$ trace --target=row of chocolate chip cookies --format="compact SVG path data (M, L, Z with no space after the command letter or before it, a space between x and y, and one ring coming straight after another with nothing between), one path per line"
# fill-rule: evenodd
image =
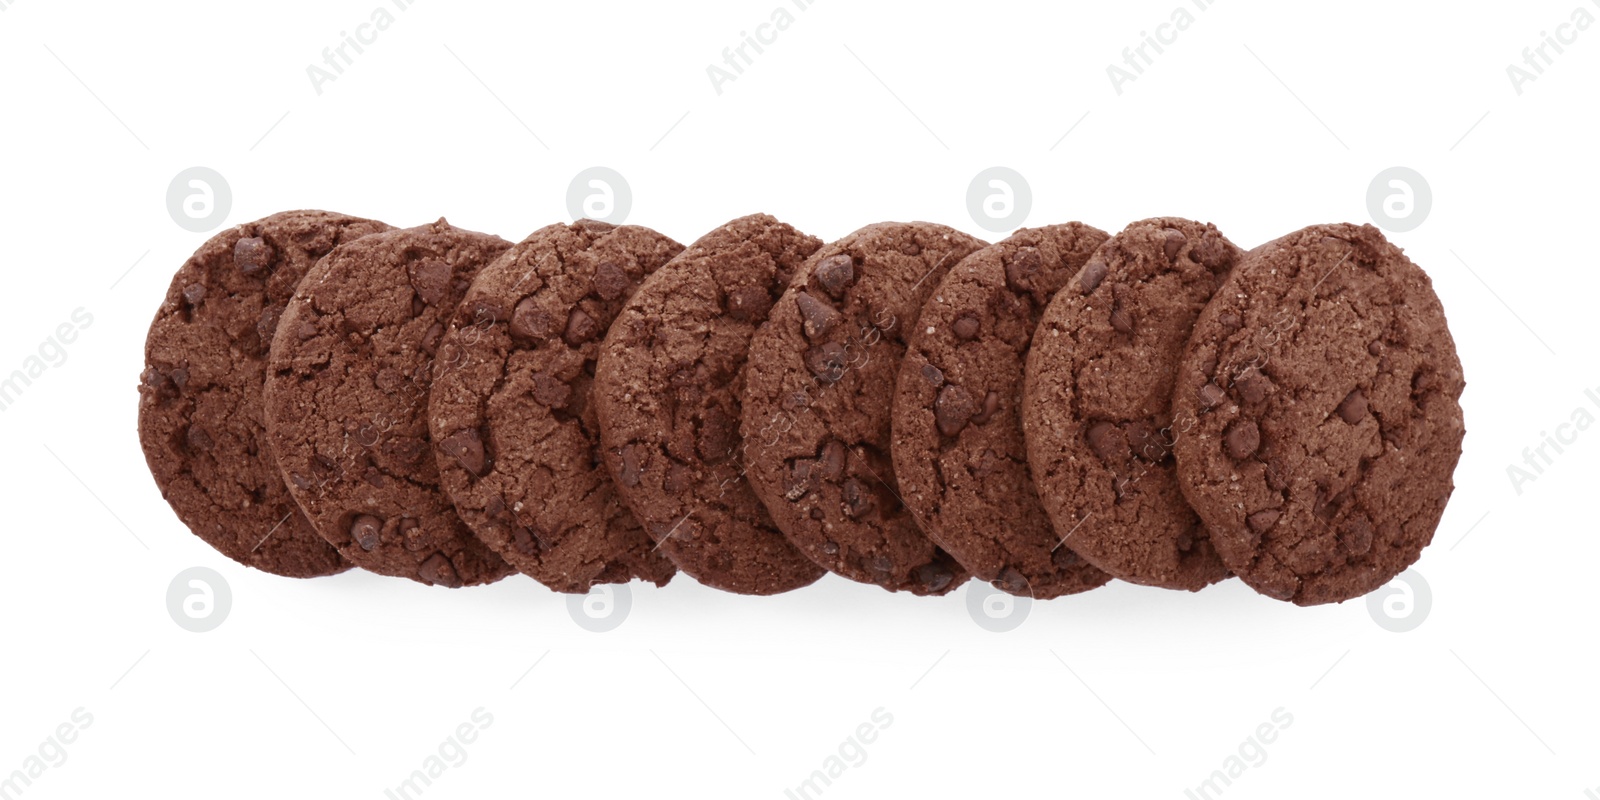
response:
M1236 572L1271 596L1318 603L1374 588L1413 559L1438 522L1460 438L1460 371L1426 278L1370 229L1334 226L1312 237L1350 243L1344 260L1375 277L1305 288L1277 277L1317 259L1283 243L1244 256L1211 227L1176 219L1139 222L1115 238L1078 223L1022 231L995 246L931 223L873 224L829 245L762 214L731 221L686 248L649 229L586 221L542 228L517 245L440 222L406 230L325 212L291 212L232 229L208 242L179 271L151 329L141 387L140 437L157 483L183 522L218 550L250 566L301 578L359 567L441 586L481 585L519 571L563 593L636 578L663 584L678 570L725 591L768 595L807 585L827 571L894 590L941 595L974 574L1012 592L1043 598L1083 591L1115 578L1192 590ZM1292 441L1315 380L1352 385L1334 412L1351 428ZM1313 302L1323 297L1379 331L1366 363L1328 364L1327 348L1357 336ZM1258 254L1268 273L1249 287L1302 312L1298 328L1247 302L1220 302ZM1426 404L1401 420L1395 380L1408 370ZM1415 500L1418 462L1444 481L1435 508ZM1324 443L1361 449L1358 471L1343 472ZM1357 436L1356 404L1394 455ZM1282 353L1270 362L1250 347L1265 329ZM1221 440L1227 466L1202 446L1186 455L1184 441ZM1311 325L1328 335L1312 356L1297 345ZM1200 381L1186 406L1182 383Z

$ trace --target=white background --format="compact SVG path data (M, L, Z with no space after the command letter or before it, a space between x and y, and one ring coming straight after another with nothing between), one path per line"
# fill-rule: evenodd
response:
M816 3L718 95L705 70L781 1L581 4L417 3L318 95L305 71L381 1L88 3L0 0L0 221L6 285L0 293L0 377L19 367L80 306L94 321L0 416L6 548L0 591L0 777L21 766L81 706L94 720L25 797L384 797L481 706L494 722L422 796L786 796L881 706L894 720L821 797L1010 794L1079 797L1185 797L1281 707L1294 721L1223 794L1229 798L1388 796L1579 797L1600 787L1594 569L1600 429L1586 431L1518 494L1506 471L1515 462L1600 391L1595 349L1598 26L1582 32L1519 96L1505 68L1591 0L1489 4L1223 2L1207 10L1118 95L1105 70L1171 14L1179 0L1089 4ZM232 187L231 225L290 208L328 208L412 226L438 217L514 239L567 216L566 185L583 167L611 166L632 185L632 221L688 242L730 217L764 210L828 240L883 218L937 220L994 240L966 212L966 187L980 169L1003 164L1025 175L1035 196L1028 225L1079 219L1114 232L1133 219L1170 213L1214 222L1246 248L1313 222L1368 221L1367 186L1382 168L1417 169L1432 186L1432 212L1415 231L1391 235L1434 278L1465 365L1467 438L1454 498L1420 563L1431 608L1413 632L1387 631L1364 600L1306 610L1259 597L1235 580L1194 595L1121 585L1034 606L1017 630L993 634L969 617L965 589L938 600L895 595L833 577L782 597L721 595L681 576L665 589L634 586L630 617L609 634L580 628L562 598L523 578L455 592L359 573L301 583L245 569L206 548L169 511L145 470L135 431L142 338L173 271L210 233L185 232L169 217L164 196L175 174L197 164L218 170ZM232 589L232 614L211 633L183 631L166 611L167 584L194 565L218 570Z

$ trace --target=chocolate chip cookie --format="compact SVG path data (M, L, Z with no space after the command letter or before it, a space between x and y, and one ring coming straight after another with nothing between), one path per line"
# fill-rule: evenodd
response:
M1044 600L1101 586L1111 578L1059 543L1029 474L1020 414L1025 360L1035 327L1053 295L1072 278L1107 237L1106 233L1078 222L1018 231L1009 238L969 255L947 274L922 308L898 373L892 412L892 457L901 498L915 515L922 531L975 576L1013 594Z
M1211 225L1177 218L1156 218L1133 223L1102 246L1046 310L1027 361L1023 418L1030 466L1044 504L1064 545L1116 578L1145 585L1195 591L1229 576L1201 521L1183 498L1171 453L1170 404L1179 361L1198 315L1229 275L1242 252Z
M312 577L340 573L351 565L316 533L291 498L278 471L263 426L262 390L268 349L281 314L299 281L318 259L337 246L390 228L380 222L321 211L290 211L231 228L208 241L178 270L150 327L145 346L145 368L140 380L139 435L147 463L161 492L178 516L197 536L228 557L261 570L290 577Z
M763 595L785 592L815 582L823 573L786 541L744 479L741 455L748 445L739 436L740 401L751 337L766 319L775 299L800 265L822 243L765 214L738 218L701 238L646 279L615 320L601 348L593 386L605 461L619 492L659 549L683 571L706 585L736 593Z
M585 593L594 583L619 583L638 578L663 586L675 572L617 496L602 461L599 429L592 394L596 356L610 323L646 276L683 250L682 245L647 228L582 220L541 228L479 272L449 322L435 360L428 419L442 484L464 522L512 566L558 592Z
M1228 285L1201 314L1181 364L1172 404L1178 475L1185 495L1209 528L1218 553L1229 568L1262 594L1303 605L1344 601L1379 588L1415 561L1432 537L1451 492L1465 428L1459 401L1465 382L1442 308L1427 275L1370 225L1313 225L1249 252Z
M810 559L839 575L892 590L933 596L951 591L968 577L966 570L920 531L901 499L890 454L890 404L901 359L922 307L947 272L986 243L940 224L915 222L871 224L816 252L802 266L752 342L744 392L742 423L748 479L780 528Z
M489 583L513 571L496 553L473 536L441 490L426 417L433 362L447 322L477 272L511 246L501 238L454 228L441 219L434 224L366 236L335 248L309 271L283 313L270 351L265 394L267 432L290 491L318 533L355 564L372 571L448 587Z

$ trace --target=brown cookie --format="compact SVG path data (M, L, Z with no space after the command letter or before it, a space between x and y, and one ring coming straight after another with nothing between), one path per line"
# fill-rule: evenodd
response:
M596 356L610 323L645 277L683 250L682 245L647 228L582 220L540 229L479 272L448 325L435 360L428 417L442 484L464 522L512 566L558 592L585 593L594 583L620 583L636 578L664 585L676 571L622 504L601 461L600 433L591 393Z
M950 268L986 243L950 228L929 222L871 224L816 252L802 266L752 342L745 386L742 431L748 444L745 460L749 480L781 529L812 561L853 580L924 595L948 593L967 578L966 570L922 533L900 498L890 454L890 407L896 373L921 308Z
M300 280L318 259L340 244L390 228L383 223L322 211L291 211L232 228L210 239L178 270L151 325L145 345L145 369L140 379L139 434L146 460L160 490L177 515L200 538L235 561L287 577L311 577L339 573L351 566L313 530L289 495L272 456L263 425L262 390L268 350L281 313Z
M970 254L950 271L923 306L898 373L893 408L893 459L900 495L925 534L973 574L1010 593L1041 600L1084 591L1105 584L1111 577L1083 561L1072 549L1061 547L1029 474L1020 413L1025 361L1035 327L1052 296L1073 277L1108 236L1102 231L1076 222L1018 231L1006 240Z
M1178 472L1184 493L1209 528L1212 541L1227 566L1262 594L1303 605L1344 601L1379 588L1414 562L1432 537L1451 493L1465 427L1458 401L1465 382L1440 302L1427 275L1370 225L1335 224L1311 226L1249 252L1228 285L1201 314L1183 359L1172 403Z
M364 237L334 249L307 274L283 314L270 352L265 399L267 432L289 490L317 531L353 563L372 571L450 587L493 582L513 571L463 524L440 487L426 417L433 362L446 323L477 272L511 246L500 238L451 227L442 219L433 224Z
M1036 333L1027 364L1023 419L1031 469L1045 507L1063 544L1114 577L1140 584L1195 591L1229 576L1198 516L1189 507L1179 487L1170 448L1169 409L1179 361L1198 315L1232 270L1241 252L1211 225L1174 217L1137 221L1107 241L1050 304Z
M785 284L820 242L765 214L738 218L701 238L645 280L613 324L600 350L594 389L605 459L619 492L652 539L680 569L705 585L743 594L771 595L809 585L823 573L785 540L741 475L740 401L750 340Z

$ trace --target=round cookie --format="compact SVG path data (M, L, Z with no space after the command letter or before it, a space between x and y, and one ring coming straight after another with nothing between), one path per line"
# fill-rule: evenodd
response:
M946 275L921 310L898 374L892 410L892 454L900 495L926 535L974 575L1011 594L1047 599L1100 587L1111 578L1059 543L1029 474L1020 413L1025 361L1035 327L1052 296L1072 278L1108 236L1104 232L1077 222L1018 231L1009 238L967 256Z
M684 249L682 245L645 227L612 225L588 219L541 228L479 272L448 324L436 358L427 416L442 485L465 523L512 566L558 592L585 593L594 583L616 583L638 578L663 586L676 571L622 504L602 463L599 429L591 393L595 360L607 328L642 280Z
M268 349L282 311L307 269L335 246L390 228L384 223L323 211L290 211L234 227L205 242L178 270L149 329L145 345L145 368L141 376L138 431L145 458L160 491L182 522L207 544L242 564L287 577L311 577L340 573L351 565L316 533L290 497L271 454L263 424L262 390Z
M1451 492L1465 428L1459 401L1465 382L1443 311L1427 275L1370 225L1334 224L1312 226L1251 251L1241 262L1227 288L1201 314L1181 365L1172 404L1178 471L1184 494L1205 522L1218 552L1229 568L1262 594L1301 605L1341 602L1379 588L1414 562L1431 539Z
M371 571L449 587L489 583L511 573L511 568L464 526L441 489L425 416L434 357L448 319L478 271L511 246L501 238L454 228L441 219L433 224L372 235L337 247L308 272L283 314L270 351L265 393L267 433L290 491L318 533L355 564Z
M698 240L648 278L618 315L601 347L594 388L605 461L620 494L662 552L683 571L708 586L743 594L774 595L813 583L824 573L789 544L743 479L740 455L744 446L738 434L741 389L751 337L796 269L822 243L767 215L751 215L730 222Z
M901 500L891 459L890 407L896 373L921 308L950 269L986 243L940 224L917 222L871 224L814 253L797 273L751 345L742 419L747 477L781 529L811 560L842 576L888 589L930 596L950 592L968 577L964 569L920 531Z
M1213 226L1175 217L1137 221L1108 240L1046 309L1027 360L1023 415L1029 463L1044 506L1065 546L1116 578L1144 585L1195 591L1228 577L1228 570L1214 551L1203 523L1183 498L1171 454L1170 403L1179 362L1197 316L1227 278L1242 253Z

